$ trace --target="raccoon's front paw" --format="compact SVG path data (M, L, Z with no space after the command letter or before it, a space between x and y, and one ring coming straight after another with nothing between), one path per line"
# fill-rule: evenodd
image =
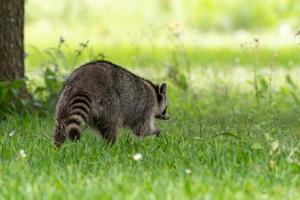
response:
M153 130L152 134L158 136L160 135L160 131L162 131L158 128L157 128Z

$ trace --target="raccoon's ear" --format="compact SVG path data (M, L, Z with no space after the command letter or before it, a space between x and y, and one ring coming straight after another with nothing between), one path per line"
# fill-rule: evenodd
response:
M163 95L166 94L167 86L167 84L165 83L161 83L159 86L159 94Z

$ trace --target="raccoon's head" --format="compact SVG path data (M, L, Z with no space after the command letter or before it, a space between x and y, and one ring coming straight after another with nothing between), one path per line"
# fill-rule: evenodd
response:
M167 88L167 84L165 83L163 83L158 85L156 91L158 99L158 104L156 113L155 117L158 119L164 120L168 120L169 118L169 116L167 112L167 105L168 107L166 92Z

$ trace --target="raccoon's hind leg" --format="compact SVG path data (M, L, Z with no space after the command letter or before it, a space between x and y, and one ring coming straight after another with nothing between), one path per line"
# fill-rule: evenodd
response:
M108 141L112 146L115 143L117 134L117 125L116 125L113 123L106 123L100 122L95 125L95 127L102 137Z
M98 129L100 132L103 138L105 138L109 143L113 145L115 143L116 139L117 132L115 127L102 127Z

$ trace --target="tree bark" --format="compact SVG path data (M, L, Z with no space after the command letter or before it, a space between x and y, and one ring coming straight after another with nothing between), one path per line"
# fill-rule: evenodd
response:
M0 0L0 81L12 81L16 79L24 78L24 42L23 44L24 36L24 0Z

